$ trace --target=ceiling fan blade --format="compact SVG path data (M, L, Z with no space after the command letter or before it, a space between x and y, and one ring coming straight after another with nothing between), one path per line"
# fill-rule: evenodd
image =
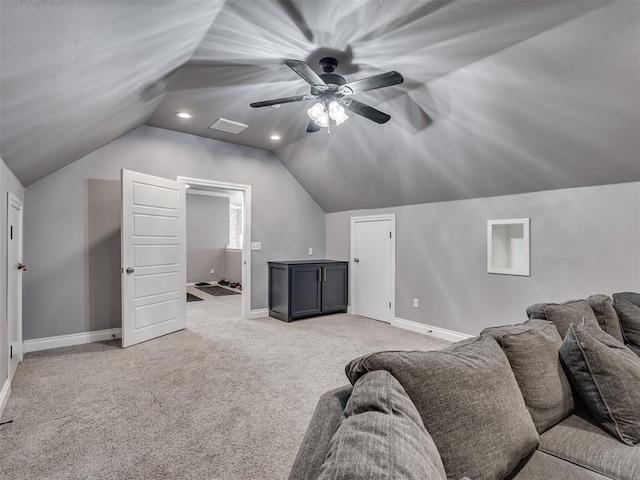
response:
M290 68L308 83L313 86L326 86L325 82L303 61L297 60L286 60L285 64Z
M370 106L352 99L348 99L351 101L346 101L342 102L344 108L352 112L362 116L379 124L383 124L389 121L391 117L387 114L380 111Z
M277 105L288 103L311 100L317 97L310 95L302 95L300 96L286 97L282 98L264 101L251 103L250 106L254 108Z
M311 120L308 125L307 129L306 130L307 133L311 133L319 131L321 128L321 127Z
M400 73L396 71L391 71L382 74L376 75L351 82L341 87L342 93L349 95L349 94L367 91L384 87L403 83L404 79Z

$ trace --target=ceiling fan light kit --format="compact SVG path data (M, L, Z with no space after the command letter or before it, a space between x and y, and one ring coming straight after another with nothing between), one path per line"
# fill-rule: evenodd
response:
M395 71L388 72L347 83L343 76L333 73L338 63L336 59L329 57L320 59L320 64L324 73L319 75L308 66L304 61L296 60L286 60L285 64L310 85L310 94L251 103L250 107L257 108L268 106L275 107L285 103L313 100L319 101L306 111L311 120L307 128L309 133L318 131L322 128L328 128L340 125L349 118L344 109L380 124L388 122L391 117L387 114L350 97L357 93L403 83L404 79L401 74Z
M331 124L337 126L341 124L349 118L344 109L337 101L331 101L328 105L324 102L319 102L307 110L307 113L309 117L314 123L320 127L328 128Z

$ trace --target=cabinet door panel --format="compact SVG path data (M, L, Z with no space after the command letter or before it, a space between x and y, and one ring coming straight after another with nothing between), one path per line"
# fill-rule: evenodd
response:
M290 299L291 305L290 318L300 318L321 313L321 306L320 302L321 294L320 288L321 284L319 280L320 270L316 264L311 266L297 266L291 267L291 286Z
M347 287L348 283L347 264L339 264L337 265L327 265L322 267L322 312L326 313L346 311L347 307Z
M274 313L282 315L286 318L288 311L288 287L287 268L285 267L274 266L269 269L270 280L269 299L269 308Z

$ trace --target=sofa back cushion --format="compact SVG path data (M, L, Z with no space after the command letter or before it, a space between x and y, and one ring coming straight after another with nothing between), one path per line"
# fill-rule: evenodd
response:
M579 326L571 325L560 350L560 354L563 365L585 405L604 430L629 445L640 442L640 359L620 342L593 325L582 322Z
M423 479L446 480L446 475L437 448L427 432L415 407L398 381L386 371L375 371L362 376L354 385L353 390L344 410L344 417L330 441L329 449L320 470L318 480L351 480L356 479L379 480L419 480Z
M561 337L564 338L571 323L578 324L585 318L587 322L600 326L594 312L586 300L570 300L561 304L549 303L541 303L533 305L527 308L527 314L530 319L540 319L550 321L554 323Z
M457 480L464 476L472 478L500 479L508 475L520 461L537 447L538 435L505 355L493 338L485 335L457 343L446 349L438 351L378 352L355 359L346 366L346 373L352 383L370 371L387 370L400 382L418 410L426 428L432 437L440 453L448 478Z
M544 432L564 419L574 411L574 400L570 384L560 362L559 351L562 344L562 339L553 323L541 320L530 320L522 324L487 328L481 333L492 336L501 346L509 362L530 414L539 433Z
M591 295L587 300L596 317L601 329L619 341L624 343L624 341L619 318L615 308L612 298L601 294Z
M635 347L640 349L640 293L625 292L619 293L613 295L614 299L614 306L618 314L625 343Z

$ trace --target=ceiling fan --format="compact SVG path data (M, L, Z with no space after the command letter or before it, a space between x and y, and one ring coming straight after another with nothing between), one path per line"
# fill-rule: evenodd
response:
M347 83L343 76L333 73L338 63L336 59L331 57L325 57L320 60L320 64L324 73L318 75L304 61L296 60L286 60L285 64L311 85L310 94L276 99L251 103L250 107L257 108L269 106L276 107L282 104L310 100L319 100L307 112L311 120L307 128L307 132L316 132L322 128L340 124L348 118L344 110L360 115L379 124L383 124L389 121L391 117L387 114L352 98L354 94L361 92L403 83L404 79L402 75L396 71L392 71Z

